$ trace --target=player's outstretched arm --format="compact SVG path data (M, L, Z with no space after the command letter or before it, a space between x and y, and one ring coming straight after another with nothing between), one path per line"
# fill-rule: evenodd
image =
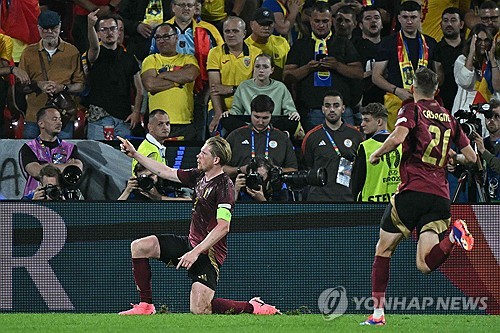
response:
M132 144L127 140L118 136L116 137L122 142L120 146L122 152L124 152L128 156L137 160L138 164L139 163L152 172L162 178L177 182L181 182L177 176L177 170L170 167L138 153Z

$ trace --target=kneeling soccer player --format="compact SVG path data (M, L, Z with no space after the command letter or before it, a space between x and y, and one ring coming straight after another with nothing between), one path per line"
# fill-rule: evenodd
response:
M140 303L128 310L119 313L123 315L150 315L156 312L152 299L150 258L154 258L169 264L186 268L193 282L190 297L190 309L193 314L226 313L248 313L268 315L279 313L276 308L263 302L257 297L245 302L214 298L220 267L227 255L227 241L226 236L229 231L232 211L234 207L234 186L229 177L224 173L222 168L231 158L231 150L227 141L219 137L212 137L206 141L197 157L197 168L188 170L176 170L142 155L138 153L130 142L121 138L121 150L160 177L181 183L195 189L196 199L194 203L189 235L185 237L173 235L153 235L132 241L131 245L133 273L140 296Z

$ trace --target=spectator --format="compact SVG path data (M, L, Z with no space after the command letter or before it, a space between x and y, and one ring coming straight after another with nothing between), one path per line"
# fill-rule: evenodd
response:
M353 32L356 27L357 23L356 17L356 13L352 7L348 5L340 7L338 11L334 15L334 26L335 36L343 37L351 40L353 36Z
M287 59L284 72L285 83L296 84L296 105L302 119L302 124L307 131L324 122L324 115L321 109L322 98L325 92L335 87L344 96L349 115L343 115L348 123L353 124L354 120L351 108L359 102L352 97L361 92L351 88L363 78L363 71L359 56L351 42L345 37L332 37L332 16L330 7L325 2L319 2L314 5L311 15L311 21L312 35L296 41L292 46Z
M309 201L329 201L340 202L353 201L353 196L350 187L352 166L356 158L356 153L360 144L363 140L363 136L359 131L342 121L341 116L345 109L342 96L339 92L334 91L330 91L325 94L322 108L325 118L324 124L317 126L307 133L302 144L302 151L305 167L312 169L322 167L326 168L328 177L327 184L323 187L311 186L307 199Z
M261 53L260 49L245 43L244 38L246 33L244 21L240 18L231 16L224 23L223 32L225 43L210 50L208 57L207 66L210 88L210 95L211 99L208 106L208 112L214 115L209 124L209 130L210 134L214 134L216 130L220 128L219 123L222 113L229 110L232 104L234 94L238 85L243 81L251 78L254 65L255 58Z
M450 7L445 9L442 15L441 25L443 37L437 45L435 49L435 62L434 62L438 76L442 79L439 95L443 101L444 107L449 110L452 110L454 98L457 94L457 89L458 89L453 72L455 60L461 55L464 45L464 41L461 35L461 29L463 28L464 22L462 16L458 8Z
M284 36L291 43L297 39L298 32L294 28L296 19L300 12L303 2L299 0L264 0L262 6L262 7L267 9L274 13L275 25L275 34Z
M287 55L290 49L290 45L286 39L280 36L273 35L275 23L273 13L265 8L258 8L255 12L252 20L250 24L252 32L250 36L245 41L248 45L252 45L260 49L264 53L268 54L273 57L274 69L271 78L276 80L283 81L283 70L286 63Z
M254 97L258 95L267 95L274 101L274 109L271 116L288 116L288 119L282 119L272 124L279 129L288 132L290 136L293 136L297 129L298 123L300 116L296 110L291 94L282 82L271 79L270 76L274 69L271 56L266 54L260 54L255 60L253 78L242 82L236 90L229 115L251 115L251 103ZM230 132L242 126L246 125L246 123L233 117L229 116L222 119L224 129Z
M436 43L434 39L419 32L421 16L421 7L416 1L407 1L401 4L398 20L401 25L401 30L397 33L386 37L382 39L372 72L372 79L373 83L385 92L384 103L389 112L388 127L390 131L394 129L397 113L403 102L412 100L411 86L413 82L413 74L416 69L422 67L432 67L433 54Z
M465 21L467 28L471 29L478 24L483 24L488 27L495 27L497 31L500 27L500 22L499 18L500 14L500 9L495 1L483 1L477 10L477 7L470 10L465 14ZM492 33L494 29L489 32ZM473 5L471 2L471 8Z
M72 165L76 166L83 171L83 165L79 156L77 147L73 144L58 138L58 134L61 132L62 124L60 112L52 106L48 106L40 109L37 113L36 117L40 133L38 137L26 143L21 147L20 154L20 159L21 169L27 180L24 190L24 196L33 191L40 183L40 172L43 166L48 164L57 167L61 172L68 166Z
M373 102L383 103L383 99L384 91L383 91L372 83L372 70L381 40L382 23L380 10L372 6L365 6L359 15L359 21L358 25L361 30L361 37L356 37L352 38L353 44L360 56L364 70L363 79L363 92L362 105L366 105Z
M387 128L387 123L388 113L385 107L379 103L371 103L364 107L361 112L363 119L361 126L368 139L360 143L352 174L352 192L356 202L389 202L391 196L395 193L400 182L399 170L399 166L402 159L402 150L401 146L383 156L382 163L374 165L369 163L369 158L374 151L380 148L389 135Z
M142 61L148 56L150 48L150 43L153 31L157 26L166 21L172 17L171 8L171 0L165 0L153 1L147 0L123 0L120 4L120 15L124 18L125 32L128 37L127 47L127 51L136 56L138 60Z
M209 23L204 21L197 22L194 18L195 7L197 2L193 0L183 0L186 2L181 2L181 0L177 0L172 3L172 10L175 16L167 22L172 24L176 27L179 38L177 44L177 52L181 54L188 54L193 55L197 59L200 70L200 74L195 82L194 91L195 92L193 122L195 126L197 134L197 139L203 139L205 136L207 108L207 102L209 93L208 84L207 59L209 51L213 48L224 43L223 39L216 27Z
M163 109L155 109L149 113L148 132L144 141L140 145L136 151L141 154L154 160L164 164L167 164L166 155L166 148L164 145L164 141L169 137L170 131L170 120L168 115ZM134 171L137 161L133 159L132 164L132 171Z
M23 200L47 200L51 201L68 200L84 200L84 197L79 189L69 189L64 186L63 176L60 170L56 167L50 164L46 164L40 170L40 185L33 191L22 197Z
M486 182L485 191L491 202L500 202L500 186L499 188L500 180L500 101L493 99L490 102L490 108L492 111L491 117L488 117L486 121L486 126L489 136L483 139L483 137L476 133L474 140L477 146L477 150L481 155L482 159L486 162Z
M88 14L88 21L89 49L87 53L87 64L89 68L88 82L90 87L90 92L87 98L89 116L87 128L87 138L94 140L105 140L104 127L113 129L111 136L118 135L123 137L130 136L131 132L141 121L141 111L143 96L143 88L140 76L140 69L136 59L133 55L125 51L118 43L118 24L115 18L105 16L97 17L99 9ZM130 93L133 86L135 93L134 105L130 107Z
M478 24L472 29L468 39L465 42L463 53L456 60L454 66L454 76L458 87L452 110L452 114L460 109L469 110L469 105L480 103L488 103L494 90L500 90L500 73L497 61L494 54L496 42L486 26L482 24ZM477 117L481 119L483 131L482 136L486 135L484 115L480 114Z
M171 124L171 136L182 137L186 140L194 140L197 135L193 120L194 105L193 94L194 82L199 74L199 68L196 60L193 55L183 54L178 54L176 48L178 37L176 28L172 25L168 23L163 23L157 27L154 37L160 53L151 55L146 58L143 63L141 78L144 86L148 92L149 100L149 110L162 109L165 105L169 105L168 112Z
M463 21L463 14L461 13L466 13L470 9L471 1L469 0L456 0L452 1L430 0L426 1L420 1L422 7L422 33L428 35L433 38L437 41L442 39L445 34L442 33L446 32L442 29L442 12L448 8L455 8L458 13L460 13Z
M282 168L285 172L298 170L298 166L292 143L286 134L276 129L270 124L272 112L274 108L274 102L269 96L263 95L258 95L252 100L251 107L251 124L233 131L228 135L227 140L231 146L233 154L229 163L224 167L224 171L232 178L236 177L240 173L248 174L250 172L249 165L252 157L262 156L266 159L272 161L275 166Z
M61 22L59 14L50 10L46 10L41 13L38 19L38 28L41 38L40 42L26 47L22 54L19 67L26 71L31 81L38 83L35 91L27 96L27 106L24 129L24 138L34 138L38 136L39 130L36 121L36 114L39 109L46 105L49 97L60 92L65 92L73 94L77 94L83 90L85 81L81 64L80 55L77 49L72 45L64 41L59 37L60 33ZM71 138L73 134L73 123L70 121L62 130L59 134L59 138Z
M104 16L109 16L114 12L122 0L72 0L75 4L74 9L74 18L73 25L71 30L74 44L82 55L89 47L87 29L87 18L90 12L95 12L99 17Z

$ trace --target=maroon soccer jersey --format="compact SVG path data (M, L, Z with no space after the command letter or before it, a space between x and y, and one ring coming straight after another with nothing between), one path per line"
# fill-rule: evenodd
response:
M403 144L403 155L400 167L401 183L398 190L400 192L407 190L430 193L450 199L449 188L445 170L452 141L459 151L470 144L469 140L463 132L460 126L450 112L433 100L423 100L416 103L410 103L402 107L399 112L396 126L403 126L409 129L409 133Z
M195 201L193 205L189 237L190 244L194 247L203 241L211 230L217 225L217 209L220 207L228 208L232 213L235 201L234 194L234 185L230 178L224 173L215 177L207 182L204 172L197 169L190 169L188 170L178 170L177 175L180 181L188 187L194 188L195 194ZM224 263L227 253L227 238L224 237L212 247L215 252L215 257L220 264Z

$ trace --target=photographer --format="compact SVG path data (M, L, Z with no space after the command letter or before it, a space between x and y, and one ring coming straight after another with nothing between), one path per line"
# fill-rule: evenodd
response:
M249 174L239 173L234 183L235 187L235 198L239 201L256 201L260 202L269 201L288 201L288 192L285 186L280 182L274 183L271 174L274 170L280 170L273 166L271 162L260 156L253 159L252 160L249 165Z
M130 177L125 188L122 193L117 199L118 200L154 201L165 200L192 200L188 197L173 197L176 195L174 189L163 188L159 183L158 176L154 174L142 165L137 163L134 168L134 176Z
M500 101L493 99L490 102L490 109L493 113L486 116L486 126L489 136L483 139L479 134L474 133L474 140L476 144L478 152L479 152L482 158L486 163L486 182L485 191L486 193L492 201L500 201L500 192L499 188L500 174Z
M78 189L74 190L68 190L65 185L61 171L56 167L49 164L41 168L40 173L40 185L33 191L22 197L23 200L45 200L54 201L74 199L80 200L84 200L84 197ZM74 192L76 196L69 194Z
M59 110L53 106L43 106L37 113L36 117L38 126L40 131L40 135L22 146L20 152L20 163L22 172L27 179L23 195L26 195L36 189L39 184L40 178L40 172L44 165L49 164L57 168L62 172L67 166L76 166L81 172L84 168L78 152L77 146L58 137L62 128L61 114Z

